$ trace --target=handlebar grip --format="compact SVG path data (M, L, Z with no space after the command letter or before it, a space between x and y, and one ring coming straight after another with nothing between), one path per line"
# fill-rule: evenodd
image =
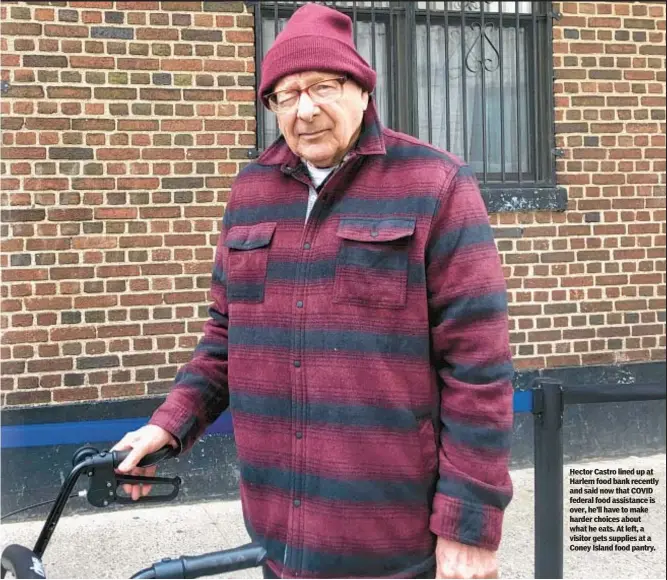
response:
M131 577L133 578L170 579L185 578L197 578L219 574L223 574L238 570L257 567L263 564L268 556L265 549L257 543L251 543L235 548L206 554L198 556L183 556L177 559L166 559L156 563L149 568L143 569Z
M137 466L140 467L146 467L151 466L163 460L176 456L177 452L171 445L166 445L158 450L143 457L139 462ZM113 455L113 465L115 469L125 460L132 450L118 450L116 451L112 451Z
M259 566L263 564L267 556L265 549L255 543L251 543L240 547L215 553L206 554L199 556L193 556L186 559L184 567L185 571L184 578L197 578L222 573L226 573Z

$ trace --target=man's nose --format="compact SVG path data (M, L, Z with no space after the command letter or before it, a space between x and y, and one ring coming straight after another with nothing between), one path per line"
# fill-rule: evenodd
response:
M310 121L314 115L316 106L306 92L302 92L299 101L298 105L297 114L299 118L305 121Z

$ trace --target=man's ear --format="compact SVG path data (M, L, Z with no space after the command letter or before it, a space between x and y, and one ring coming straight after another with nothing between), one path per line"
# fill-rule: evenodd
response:
M363 111L367 111L366 110L368 106L370 96L368 91L362 91L362 96L361 94L363 106Z

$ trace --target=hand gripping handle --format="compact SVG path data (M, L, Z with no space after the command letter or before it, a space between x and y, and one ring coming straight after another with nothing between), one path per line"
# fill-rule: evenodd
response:
M146 467L154 465L159 462L177 455L176 449L169 445L167 445L152 453L145 455L140 461L137 466L140 467ZM124 459L130 454L131 450L124 450L120 451L112 451L113 455L113 465L116 469Z

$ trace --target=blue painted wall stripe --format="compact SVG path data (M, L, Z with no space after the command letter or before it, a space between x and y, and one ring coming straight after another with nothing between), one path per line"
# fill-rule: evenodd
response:
M533 406L533 391L529 390L524 391L515 391L513 400L514 412L517 413L521 413L532 412Z
M127 432L138 428L146 424L148 417L138 417L136 418L49 423L25 425L3 426L1 430L0 448L4 449L43 446L50 446L62 444L89 444L103 442L117 441ZM233 430L230 413L223 413L217 421L207 429L207 434L231 434Z
M0 441L2 449L58 445L63 444L89 444L116 441L129 431L139 428L147 422L148 417L105 420L96 420L72 422L60 422L36 424L4 426L1 428ZM206 434L229 434L233 432L230 412L225 412L207 429ZM532 391L516 391L514 395L514 413L530 412L532 408Z

